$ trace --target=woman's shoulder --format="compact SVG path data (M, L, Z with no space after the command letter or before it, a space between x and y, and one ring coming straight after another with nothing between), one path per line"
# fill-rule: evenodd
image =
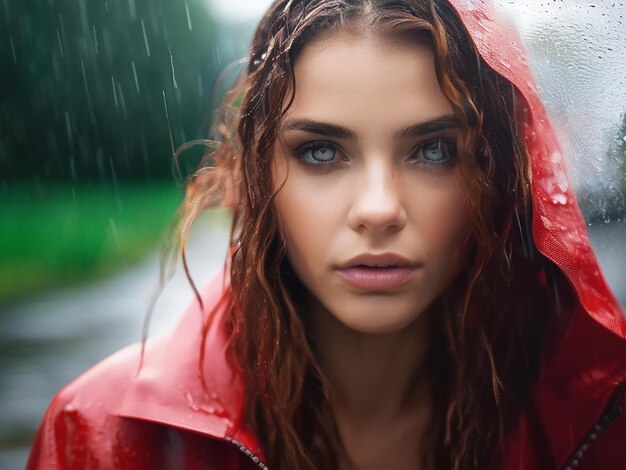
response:
M98 364L61 390L52 401L37 432L26 469L109 469L155 469L162 468L235 469L258 468L233 445L222 437L195 432L168 422L153 420L148 416L125 416L122 409L136 376L140 346L136 345L118 352Z
M500 467L508 469L529 468L586 468L620 469L626 467L626 447L623 440L626 435L626 416L623 411L626 406L626 341L620 328L608 328L586 312L580 305L576 305L568 328L555 350L546 360L540 376L535 384L529 401L514 426L509 430L505 455L505 464Z
M203 304L193 302L172 332L164 336L130 346L110 356L91 368L61 390L51 402L35 438L27 469L52 468L188 468L189 462L194 462L193 468L243 468L252 463L252 468L258 468L253 459L245 457L237 443L246 443L245 449L255 449L261 456L255 437L241 427L243 388L225 360L225 333L222 327L226 306L223 301L226 290L224 283L212 282L202 293ZM199 361L201 349L207 353L205 365Z

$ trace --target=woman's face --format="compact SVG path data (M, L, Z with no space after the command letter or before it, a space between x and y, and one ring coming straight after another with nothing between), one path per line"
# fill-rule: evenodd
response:
M292 106L282 121L274 156L273 173L275 188L280 188L275 202L286 243L288 260L302 282L323 308L345 325L358 332L379 333L398 331L411 323L448 288L458 274L465 257L469 228L465 200L456 183L458 169L455 146L459 131L452 109L437 83L432 50L418 42L384 39L339 30L305 47L295 63L296 92Z

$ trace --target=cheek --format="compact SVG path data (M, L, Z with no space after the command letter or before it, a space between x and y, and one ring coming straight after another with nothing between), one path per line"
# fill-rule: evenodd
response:
M316 186L316 182L302 177L301 172L294 163L288 163L284 157L276 156L273 168L273 175L275 183L275 187L278 191L274 203L279 219L281 233L286 244L288 258L296 270L300 267L309 266L309 258L318 256L328 238L328 212L324 209L327 205L326 196L322 190Z
M420 213L417 229L425 238L432 256L447 258L452 262L456 261L460 263L464 260L470 234L470 218L466 200L454 184L441 185L439 190L431 194L430 200L422 200L421 207L416 209Z

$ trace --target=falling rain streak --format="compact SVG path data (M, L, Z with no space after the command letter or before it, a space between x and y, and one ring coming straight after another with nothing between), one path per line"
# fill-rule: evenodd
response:
M69 113L66 109L65 114L65 118L66 130L68 141L70 145L70 147L73 143L73 135L70 117Z
M173 86L177 93L180 94L180 90L177 83L176 78L174 64L173 54L170 52L170 58L171 70L172 80Z
M165 90L162 90L163 101L164 105L166 120L169 133L169 136L171 147L172 156L176 155L175 154L175 148L173 136L170 119L168 109Z
M187 24L189 31L192 31L192 25L191 20L188 3L187 0L185 0L184 4L185 8L186 17L187 21Z
M136 20L136 7L135 0L128 0L129 10L130 17L133 21Z
M61 37L58 27L56 31L59 47L62 58L65 58L64 50L63 45L61 38Z
M123 114L126 119L127 117L127 111L126 104L123 91L120 82L117 82L117 85L118 93Z
M91 97L85 69L84 61L81 58L81 67L84 85L90 119L91 123L95 126L95 119Z
M115 83L115 77L113 76L111 76L111 82L113 94L114 102L116 108L118 108L119 107L117 93Z
M141 94L140 89L136 68L134 61L131 61L131 65L134 79L135 86L137 94Z
M17 65L17 59L14 46L13 37L10 35L9 37L12 54L13 60L15 65Z
M141 21L141 25L143 34L144 42L147 56L149 57L151 56L150 51L150 49L146 32L145 25L143 18Z
M96 55L99 55L99 46L97 37L95 27L96 26L92 25L93 38L94 42L94 46Z

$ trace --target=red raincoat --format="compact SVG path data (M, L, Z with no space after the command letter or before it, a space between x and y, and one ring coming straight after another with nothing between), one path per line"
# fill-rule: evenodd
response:
M574 194L568 182L564 162L542 104L538 98L524 52L516 33L503 21L494 21L495 15L486 1L452 0L480 54L491 67L514 84L526 100L527 108L522 116L532 164L533 235L537 248L566 274L577 296L571 322L555 353L546 361L527 407L506 436L504 459L493 466L499 469L626 469L626 417L621 415L626 385L626 320L598 268ZM224 356L223 307L218 307L208 332L203 370L198 369L201 335L206 316L228 292L227 280L219 279L204 291L205 311L192 305L171 335L148 341L143 364L139 368L140 346L134 345L106 359L63 389L51 404L36 437L27 468L87 469L139 469L143 468L230 469L265 468L263 453L255 436L246 425L243 414L244 388L241 377L234 375ZM207 385L203 387L201 372Z

